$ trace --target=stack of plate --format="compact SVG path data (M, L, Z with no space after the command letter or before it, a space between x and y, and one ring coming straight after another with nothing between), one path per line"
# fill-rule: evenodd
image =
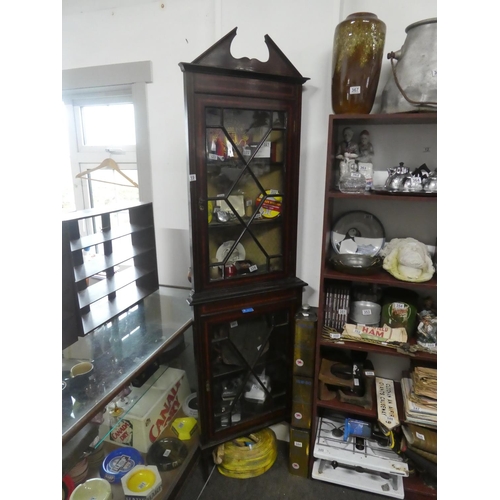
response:
M88 473L88 461L86 457L79 462L70 470L68 474L71 478L75 485L81 484L86 478Z
M100 444L92 453L87 456L87 457L89 468L92 468L96 466L100 466L103 461L105 456L103 444Z

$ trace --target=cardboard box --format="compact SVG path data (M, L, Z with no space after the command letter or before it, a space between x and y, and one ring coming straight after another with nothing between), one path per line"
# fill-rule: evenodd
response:
M289 470L290 474L296 475L307 478L308 476L308 463L310 439L310 431L291 427L290 429L289 460Z
M181 409L185 399L191 392L185 371L170 367L163 374L149 389L124 417L120 423L106 436L106 440L115 444L133 447L145 454L151 445L159 436L164 429L174 420L179 409ZM105 421L102 425L104 433L108 432L111 426L110 421Z

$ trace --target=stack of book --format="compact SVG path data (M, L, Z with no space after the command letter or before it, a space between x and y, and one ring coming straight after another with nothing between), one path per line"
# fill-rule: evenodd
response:
M328 287L325 294L325 318L324 325L328 327L332 328L341 333L348 319L348 316L350 304L350 287L347 285L337 285Z
M401 387L404 404L405 419L407 422L432 428L437 428L437 369L417 367L410 374L404 373L401 379Z

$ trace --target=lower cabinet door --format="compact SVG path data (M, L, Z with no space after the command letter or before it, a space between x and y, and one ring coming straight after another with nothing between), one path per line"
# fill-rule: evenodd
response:
M294 318L298 305L296 300L265 306L253 307L250 300L247 307L208 318L203 321L203 339L206 364L204 372L204 383L199 385L205 390L200 402L206 409L205 416L202 420L202 440L215 443L229 439L247 430L251 431L288 418L291 411Z

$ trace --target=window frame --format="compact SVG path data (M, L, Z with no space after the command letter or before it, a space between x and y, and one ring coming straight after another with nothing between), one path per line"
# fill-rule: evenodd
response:
M136 159L140 202L152 202L152 179L150 149L147 104L147 84L152 82L152 65L151 61L136 62L62 70L62 97L68 111L71 107L74 113L74 102L90 102L92 98L99 99L100 96L117 97L126 95L131 97L134 108L136 135ZM83 193L76 192L76 206L83 207ZM72 171L73 177L79 172L78 167L72 164ZM75 126L75 120L71 120L69 126ZM72 133L76 136L74 129Z

